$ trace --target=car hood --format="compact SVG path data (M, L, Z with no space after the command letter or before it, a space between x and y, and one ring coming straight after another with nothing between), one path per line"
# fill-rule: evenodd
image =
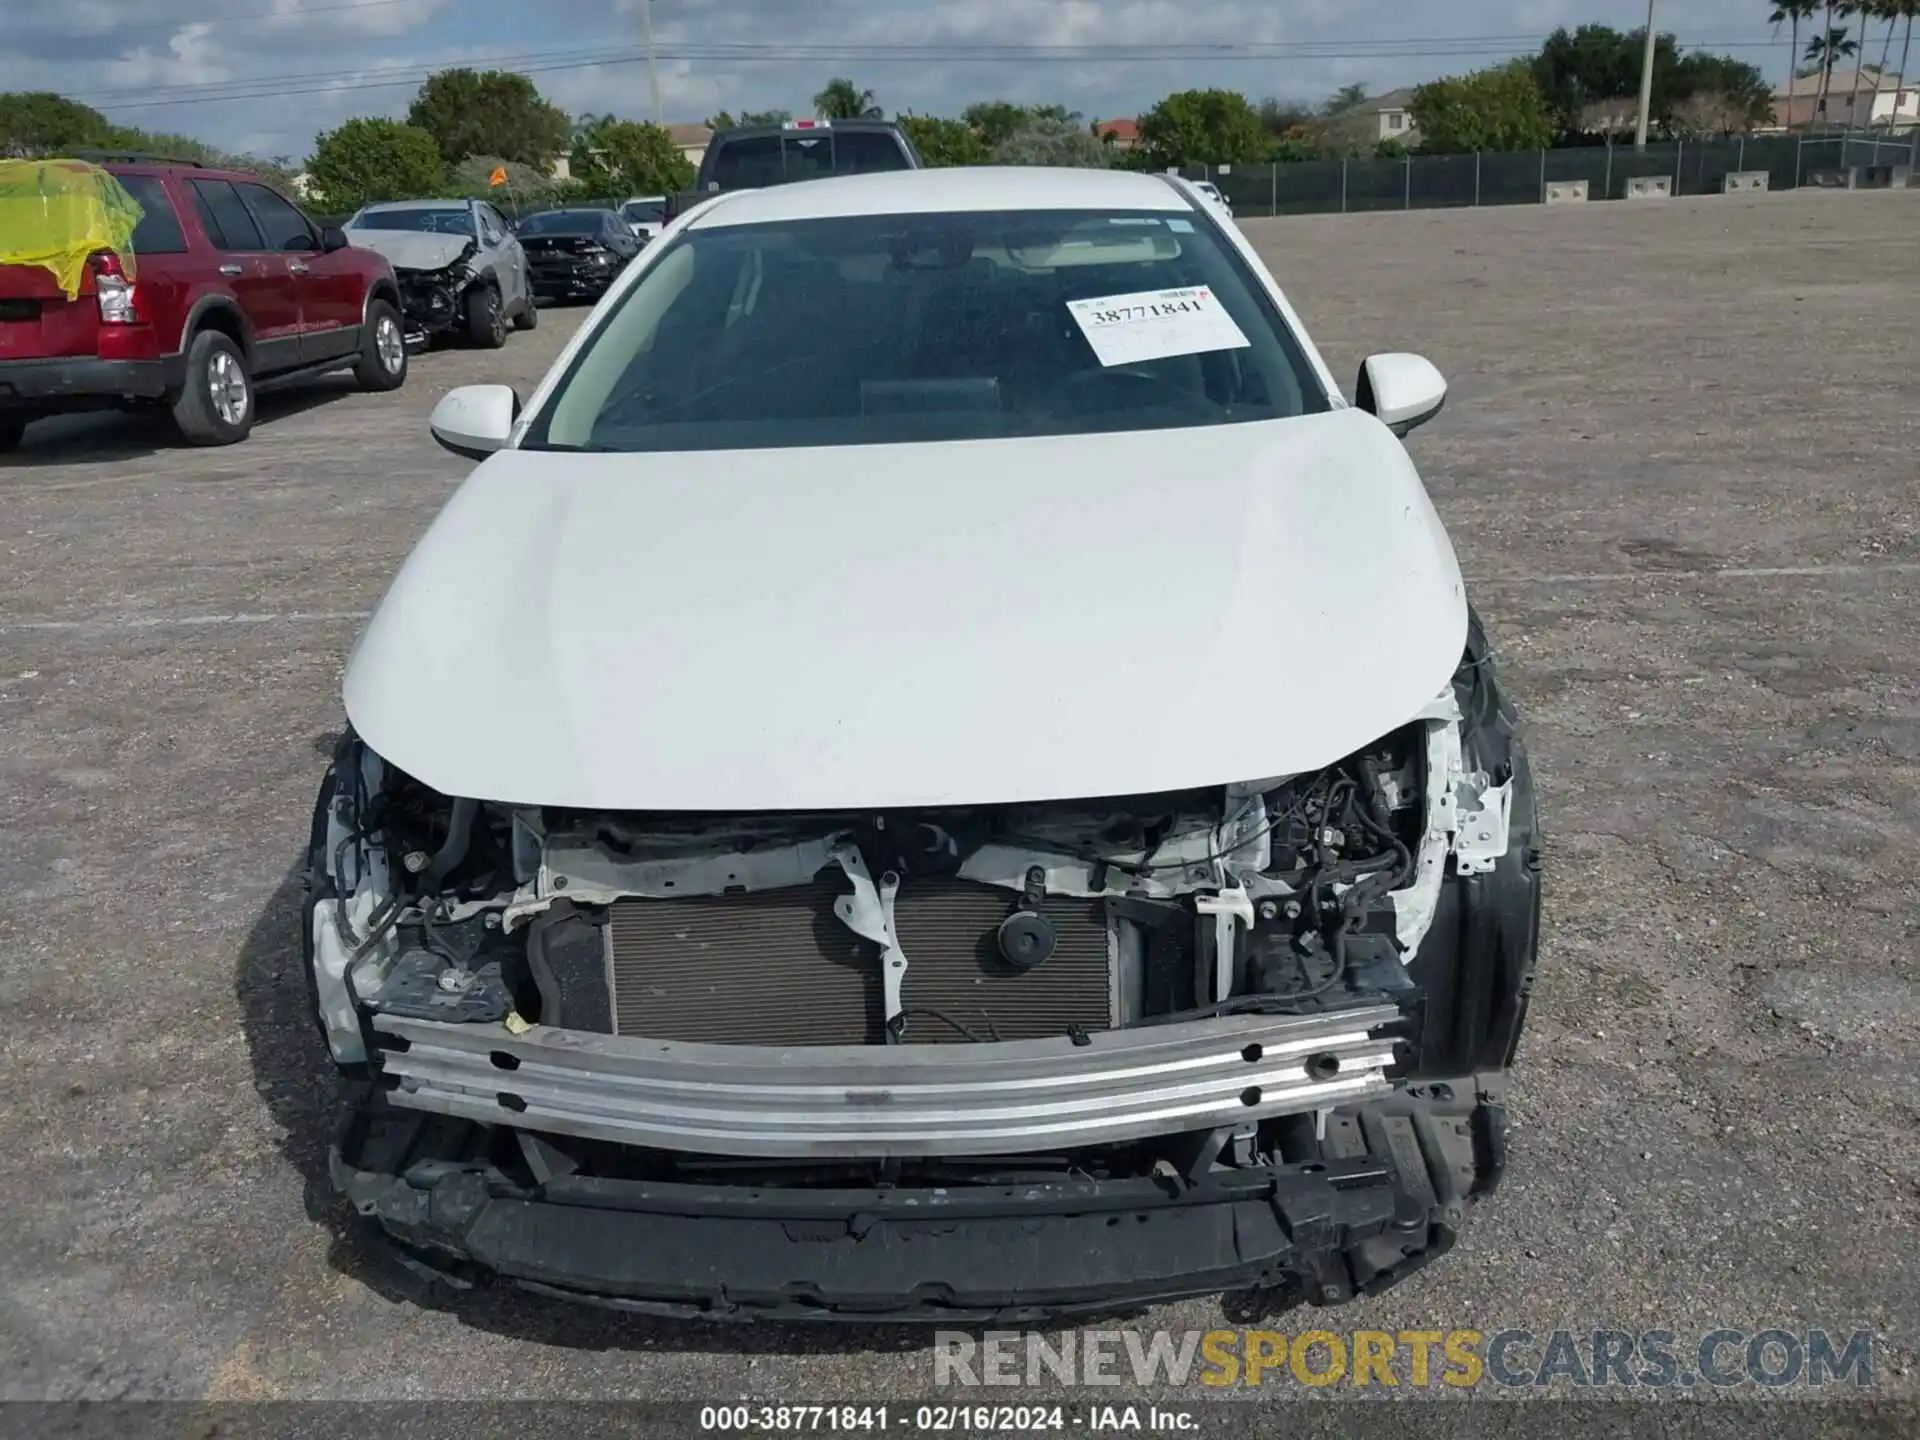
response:
M349 661L344 688L349 719L374 750L440 793L506 802L609 809L718 810L884 808L1149 793L1299 773L1329 764L1404 722L1444 687L1461 657L1467 616L1454 552L1402 445L1372 416L1347 409L1283 421L1101 435L839 448L618 455L504 451L481 464L449 501L392 582Z
M472 237L400 230L356 229L348 232L351 242L357 246L374 250L383 255L396 268L428 271L442 269L459 259L475 243Z

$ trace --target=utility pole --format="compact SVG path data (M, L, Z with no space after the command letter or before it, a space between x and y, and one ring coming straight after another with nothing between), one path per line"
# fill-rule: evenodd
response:
M654 120L655 124L664 127L663 101L659 78L651 9L652 0L639 0L646 47L648 74Z
M1648 0L1648 11L1635 146L1637 152L1644 152L1647 146L1654 71L1655 47L1654 13L1656 0Z

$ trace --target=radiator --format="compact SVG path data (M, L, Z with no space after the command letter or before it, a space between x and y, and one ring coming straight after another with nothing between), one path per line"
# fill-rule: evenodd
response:
M807 886L720 897L621 901L611 907L607 938L615 1031L620 1034L691 1042L756 1045L881 1044L885 1038L878 948L847 929L831 912L834 899L851 888L837 868ZM895 902L896 928L909 965L902 991L909 1043L967 1043L966 1031L982 1041L1058 1037L1075 1025L1089 1032L1111 1028L1114 1013L1112 944L1105 906L1099 900L1053 897L1040 904L1057 935L1054 952L1034 970L1019 972L999 957L994 934L1016 900L1010 891L954 878L907 879Z

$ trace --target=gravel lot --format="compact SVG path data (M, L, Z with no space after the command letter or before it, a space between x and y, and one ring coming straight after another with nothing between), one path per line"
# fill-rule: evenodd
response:
M1920 949L1920 291L1912 277L1920 192L1257 221L1247 225L1344 379L1370 348L1425 352L1455 383L1449 411L1412 441L1531 728L1549 844L1548 932L1519 1084L1512 1178L1453 1255L1386 1297L1313 1318L1340 1328L1875 1328L1880 1392L1913 1395L1920 1319L1920 1022L1915 958ZM268 401L252 441L221 452L174 448L161 427L115 416L43 424L0 469L0 995L8 1019L0 1038L0 1397L882 1398L924 1396L933 1376L920 1332L681 1326L425 1286L362 1240L335 1204L323 1168L335 1104L298 973L295 867L324 754L341 722L338 676L362 614L467 467L430 443L425 416L451 385L503 378L530 389L585 312L558 310L502 352L428 354L397 396L358 395L341 379ZM1219 1322L1216 1305L1161 1310L1152 1323L1185 1329Z

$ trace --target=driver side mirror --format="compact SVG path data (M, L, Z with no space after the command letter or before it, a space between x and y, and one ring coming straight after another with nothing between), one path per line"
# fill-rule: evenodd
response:
M521 401L513 387L497 384L482 384L456 387L437 403L430 417L430 430L437 443L454 454L480 460L505 447L521 408Z
M1419 355L1404 353L1383 353L1368 357L1361 365L1356 391L1356 406L1375 415L1400 438L1438 415L1447 400L1448 384L1436 367Z
M328 226L321 230L321 247L328 254L348 247L351 242L343 228L336 226Z

